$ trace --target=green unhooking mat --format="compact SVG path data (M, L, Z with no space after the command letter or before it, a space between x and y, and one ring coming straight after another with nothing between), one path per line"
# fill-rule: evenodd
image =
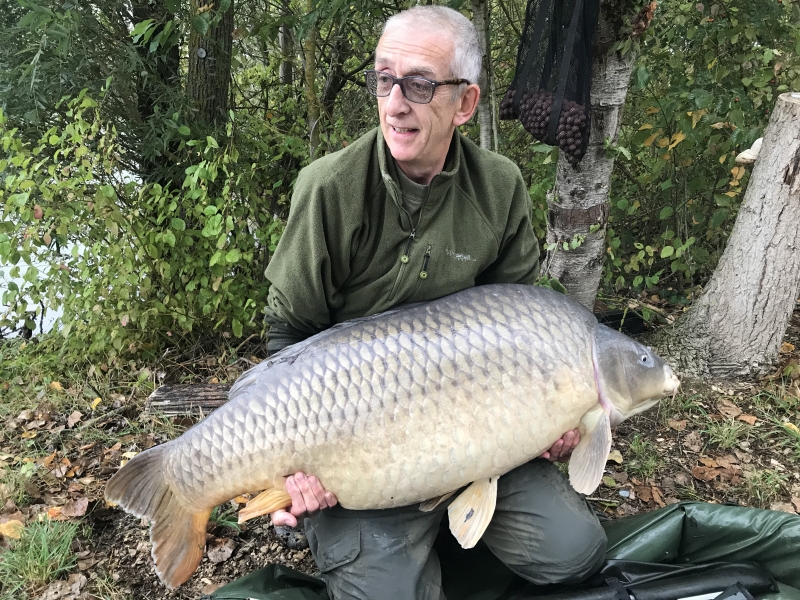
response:
M603 574L593 579L605 578L606 570L619 576L594 584L608 588L609 580L616 586L615 598L635 596L636 588L629 585L628 572L645 570L645 581L660 581L665 570L676 574L701 572L704 565L711 569L724 566L711 563L757 563L751 567L775 579L769 583L772 590L756 594L756 598L767 600L800 600L800 516L773 511L694 502L673 505L656 511L603 523L609 542ZM442 582L447 600L521 600L546 596L560 600L588 598L586 588L542 587L532 586L512 573L482 545L468 551L461 549L451 536L440 536L436 547L442 567ZM323 581L277 565L270 565L222 587L207 598L215 600L329 600ZM698 576L707 585L711 574ZM674 600L688 596L681 587L681 592ZM698 565L693 569L677 569L688 565ZM744 580L747 567L743 566L740 571ZM666 569L664 565L673 565L674 569ZM670 579L663 579L666 588ZM659 584L650 582L650 589Z

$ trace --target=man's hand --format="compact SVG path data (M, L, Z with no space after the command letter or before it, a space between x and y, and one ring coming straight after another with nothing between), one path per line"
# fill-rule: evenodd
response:
M326 491L316 477L307 475L302 472L298 472L286 479L285 486L292 502L289 511L279 510L271 514L272 523L276 526L296 527L298 518L308 513L313 513L319 510L335 506L337 502L336 496L331 492Z
M580 441L580 434L577 428L563 434L561 438L554 443L551 448L540 455L540 458L544 458L553 462L566 462L569 458L572 452Z

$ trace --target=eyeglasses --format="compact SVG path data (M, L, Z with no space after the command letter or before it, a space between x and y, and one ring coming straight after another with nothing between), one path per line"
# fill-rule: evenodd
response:
M399 86L404 97L411 102L423 104L430 103L438 86L450 85L471 84L467 79L457 79L442 81L435 81L419 76L410 76L397 78L383 71L365 70L364 73L367 90L375 97L388 97L395 84Z

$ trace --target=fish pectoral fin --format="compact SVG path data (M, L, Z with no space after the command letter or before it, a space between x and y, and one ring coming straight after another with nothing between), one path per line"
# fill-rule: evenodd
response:
M431 511L444 502L450 498L457 490L453 490L441 496L430 499L420 503L419 508L420 511L427 512Z
M612 440L610 418L609 413L599 405L585 414L581 420L582 429L580 442L573 452L569 462L569 475L570 483L577 492L589 495L599 486L610 450Z
M497 486L498 476L475 481L454 500L448 508L450 530L463 548L471 548L475 546L482 536L489 524L495 510L497 494Z
M285 490L280 488L269 488L248 501L245 507L240 510L238 514L238 523L241 524L248 520L283 509L287 508L291 506L291 499L289 495Z

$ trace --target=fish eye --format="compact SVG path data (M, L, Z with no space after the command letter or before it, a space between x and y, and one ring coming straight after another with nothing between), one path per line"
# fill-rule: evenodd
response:
M640 357L639 361L644 365L650 366L649 365L653 363L648 354L642 354Z

